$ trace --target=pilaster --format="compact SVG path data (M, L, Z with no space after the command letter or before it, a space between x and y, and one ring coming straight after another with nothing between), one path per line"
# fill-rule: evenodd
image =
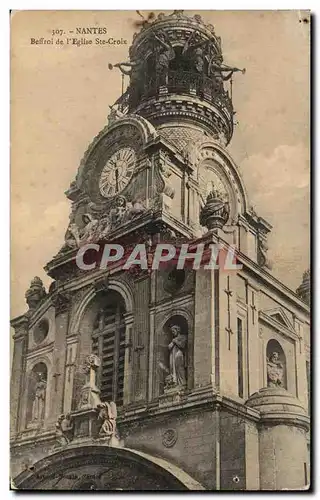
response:
M28 342L28 327L29 321L28 316L24 315L12 320L11 325L15 331L13 338L14 343L13 348L12 369L10 391L10 431L13 437L14 437L19 427L21 413L21 409L20 405L22 397L24 384L24 366L25 360L24 358L26 353Z

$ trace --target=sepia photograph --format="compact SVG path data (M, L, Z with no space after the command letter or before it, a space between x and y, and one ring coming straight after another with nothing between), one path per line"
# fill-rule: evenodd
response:
M230 491L309 491L312 476L310 419L311 415L310 280L310 79L311 14L306 10L13 10L10 14L10 198L11 266L10 351L10 489L26 491Z

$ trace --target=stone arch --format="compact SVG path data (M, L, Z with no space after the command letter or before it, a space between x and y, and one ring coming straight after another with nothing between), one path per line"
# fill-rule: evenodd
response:
M119 298L124 306L121 312L121 324L117 323L116 333L111 341L114 347L115 363L120 363L121 357L121 371L114 370L112 377L113 382L118 389L113 389L117 392L119 388L119 400L126 402L129 396L130 389L130 385L128 381L128 350L124 346L128 344L130 340L133 320L133 311L134 307L133 294L131 287L126 281L118 278L110 278L108 281L108 288L103 292L97 292L93 287L88 290L74 312L69 332L77 334L79 341L78 353L76 362L78 366L81 366L86 356L93 352L102 358L101 345L98 340L98 335L95 335L95 343L93 334L94 328L94 323L100 308L104 308L105 301L108 301L108 293L110 292L119 294ZM72 408L76 408L80 398L81 389L84 383L84 375L77 369L74 376L72 395ZM104 391L105 387L100 386L105 373L106 366L101 362L97 377L99 388ZM121 379L121 383L114 382Z
M281 345L279 341L271 337L268 342L266 347L267 367L267 384L271 386L276 385L273 381L273 377L277 376L276 365L273 370L271 364L269 369L268 364L270 361L273 354L276 353L278 354L278 362L281 363L282 368L278 368L282 374L282 387L287 388L287 367L286 356L284 350ZM269 372L270 369L270 374Z
M110 128L109 126L108 132L119 126L128 125L132 125L136 127L139 131L141 133L144 144L145 145L150 141L156 138L158 134L156 130L152 124L146 119L140 116L135 114L131 114L130 116L126 116L117 120Z
M167 461L136 450L95 445L87 445L79 447L72 447L52 454L33 464L32 470L28 469L19 474L13 481L15 488L22 490L38 489L47 490L70 490L79 489L82 485L90 487L91 482L101 490L156 490L160 491L171 490L206 490L203 486L180 468ZM84 484L84 477L89 485Z
M134 295L131 286L126 282L122 280L115 278L108 278L108 289L117 291L122 297L125 303L126 309L127 314L133 315L134 305ZM90 288L72 313L72 318L69 329L71 333L77 333L84 313L86 309L90 302L95 298L96 292L94 288Z
M227 165L231 172L232 176L224 169L224 175L228 180L233 190L238 190L238 194L240 197L240 210L243 214L247 212L249 205L247 192L239 168L226 150L216 142L208 140L201 143L198 150L198 159L203 149L210 149L217 152L220 157ZM197 166L199 166L202 161L198 163L197 159ZM234 179L233 183L231 178Z
M86 151L81 161L76 178L76 182L77 186L81 189L83 178L85 175L87 161L95 148L101 140L111 132L117 128L127 125L131 125L137 128L142 138L143 146L146 146L148 142L156 138L158 134L156 130L152 124L148 120L138 115L132 114L129 116L125 116L116 120L111 126L107 126L102 129L99 133L93 140Z

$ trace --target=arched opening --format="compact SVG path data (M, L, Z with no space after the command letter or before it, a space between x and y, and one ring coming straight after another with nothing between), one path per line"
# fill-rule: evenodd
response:
M42 423L44 419L45 415L46 396L47 382L47 365L43 362L38 362L32 369L29 375L28 381L27 404L27 410L26 419L27 425L38 425Z
M160 351L160 366L162 369L162 375L159 382L160 386L158 391L162 394L169 390L180 389L185 389L188 385L188 323L185 317L177 314L170 317L163 326L163 334L161 338L161 342L159 347Z
M135 450L102 446L87 445L79 448L72 448L57 452L33 464L32 471L28 468L13 480L15 487L20 490L105 490L125 490L129 491L154 490L162 491L183 490L204 490L203 486L195 480L180 468L162 459Z
M287 378L286 359L285 354L279 342L274 339L270 339L267 345L266 353L267 359L267 385L270 387L282 387L287 389Z
M115 401L118 406L122 406L123 402L124 373L125 353L125 327L124 315L126 311L124 301L121 295L113 290L105 292L100 292L96 297L96 311L93 322L92 335L92 353L96 354L101 360L101 364L97 374L97 383L100 390L100 397L102 401Z

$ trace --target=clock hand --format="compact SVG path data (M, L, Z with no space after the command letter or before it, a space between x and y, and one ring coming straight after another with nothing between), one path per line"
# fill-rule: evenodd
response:
M119 176L118 169L117 167L115 171L116 185L116 191L119 191Z

